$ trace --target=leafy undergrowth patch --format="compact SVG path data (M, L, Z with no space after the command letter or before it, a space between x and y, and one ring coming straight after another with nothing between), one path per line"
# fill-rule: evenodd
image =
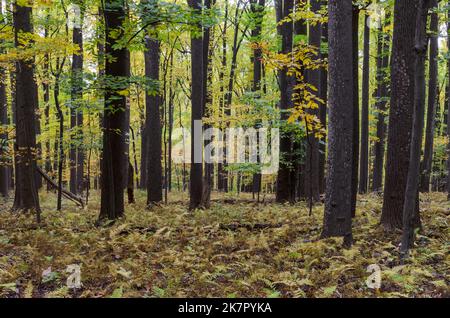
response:
M188 211L186 194L171 194L172 203L147 210L145 206L145 194L137 192L137 204L127 205L126 218L108 227L95 227L99 206L98 197L95 193L87 210L79 210L66 201L62 212L55 211L55 197L53 193L42 193L43 223L38 227L33 216L8 213L12 201L0 202L0 297L404 297L449 297L450 264L449 253L449 205L443 194L423 195L421 205L424 230L417 238L416 246L407 262L400 263L398 253L399 233L385 234L378 225L382 199L374 194L359 198L357 216L353 224L355 243L351 249L342 249L342 239L320 239L323 206L317 204L311 217L304 202L294 205L256 204L248 200L215 200L209 210ZM70 264L80 264L82 288L69 290L66 283L69 274L66 270ZM375 263L381 268L381 287L377 289L368 288L366 282L370 274L366 268Z

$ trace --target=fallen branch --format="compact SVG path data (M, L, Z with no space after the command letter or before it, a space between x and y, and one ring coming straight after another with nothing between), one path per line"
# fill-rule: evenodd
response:
M219 228L222 230L228 230L235 231L239 229L240 228L244 228L250 231L255 230L259 230L271 228L279 228L283 226L283 224L279 223L273 224L267 223L247 224L236 223L232 223L230 224L220 224Z
M84 204L83 199L72 193L63 188L62 190L62 194L66 199L70 200L75 203L84 208ZM56 190L58 189L58 185L44 172L38 167L37 168L38 173L45 179L45 180L50 186L50 187L55 189Z

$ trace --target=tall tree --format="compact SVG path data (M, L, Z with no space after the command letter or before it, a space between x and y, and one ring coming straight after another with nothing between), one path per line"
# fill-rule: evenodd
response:
M122 92L128 87L129 69L129 53L125 46L120 41L123 36L123 25L125 18L125 4L124 0L107 0L104 8L105 30L106 37L105 46L105 53L106 57L105 62L105 94L104 98L105 108L103 118L103 147L101 163L101 205L99 219L115 219L124 215L124 186L126 178L124 164L127 160L126 155L125 128L126 122L126 97Z
M280 159L279 170L277 176L276 201L282 203L292 201L291 191L294 186L292 178L291 168L292 136L286 128L281 132L280 145ZM285 123L289 116L288 111L293 107L292 96L295 80L293 76L288 74L288 70L285 68L279 72L280 91L281 97L280 101L281 119ZM292 52L293 40L293 22L288 20L283 22L281 26L282 47L280 51L284 54L289 54ZM294 1L292 0L277 0L277 10L280 10L282 20L287 17L292 13Z
M70 125L72 132L72 140L69 154L70 164L70 191L73 193L78 193L83 191L84 160L83 143L83 113L81 105L83 94L83 32L84 12L85 10L83 0L79 0L75 2L79 9L79 14L75 17L72 37L73 43L78 46L79 50L73 53L71 71L71 79L72 83L71 92Z
M210 108L212 105L213 98L211 86L212 86L212 65L213 51L211 46L213 41L214 30L210 26L206 24L203 28L203 77L202 81L203 85L202 92L202 108L203 106L202 117L208 117L210 114ZM212 177L214 166L211 160L210 154L205 153L205 161L203 185L202 200L201 205L206 208L209 208L211 195L212 181ZM203 4L205 11L204 13L209 14L212 6L215 4L215 0L204 0ZM211 128L209 124L204 125L204 130ZM205 140L205 146L209 143Z
M316 202L320 200L319 177L319 141L313 132L309 132L307 138L305 174L305 184L304 184L306 196L311 200ZM321 25L317 23L309 23L309 45L319 50L320 50L321 40ZM315 87L320 95L320 86L321 82L320 77L321 73L321 69L313 69L308 70L307 77L309 84ZM320 0L310 0L311 11L317 14L321 7L321 3ZM319 117L319 109L309 109L308 112L312 115ZM316 58L320 58L320 54L316 57Z
M220 89L219 110L220 116L224 116L226 107L225 82L225 72L227 65L227 40L228 18L229 13L228 4L228 0L225 0L224 16L224 20L222 32L221 37L222 42L221 63L219 74ZM223 191L227 189L227 173L224 167L224 163L219 160L217 171L218 178L217 181L217 187L219 191Z
M415 21L417 10L417 5L408 0L397 0L394 6L394 25L392 47L391 74L391 96L389 114L389 122L385 184L381 222L385 229L390 230L397 228L402 228L402 215L408 171L414 97L414 70L415 52L414 47Z
M320 105L319 114L319 118L321 123L323 127L327 126L328 87L328 72L326 67L321 68L320 81L321 81L320 90L320 98L323 100L324 104ZM321 194L325 192L325 174L326 152L326 137L324 136L321 140L319 144L319 190ZM327 22L322 24L322 42L325 47L328 45L328 26ZM327 48L321 51L321 58L325 60L328 58ZM326 5L328 0L322 0L322 5Z
M430 183L433 157L436 110L438 87L437 83L438 79L438 53L439 49L438 44L438 35L439 19L437 11L438 7L438 0L431 0L430 7L433 11L431 14L430 28L429 53L429 73L428 96L427 116L425 138L424 156L421 168L420 191L424 192L428 192Z
M389 64L389 36L383 29L389 24L389 16L386 16L385 21L379 21L377 45L377 59L376 86L377 84L376 93L376 104L377 116L376 135L377 139L374 145L374 158L372 184L372 191L381 191L382 187L383 174L385 151L386 127L385 118L388 90L386 71Z
M203 82L204 78L203 65L203 36L201 23L196 23L195 27L199 30L191 30L191 100L192 104L191 119L191 158L190 181L190 209L200 208L202 202L203 184L203 161L202 150L203 146L202 135L202 127L201 123L204 105L203 90ZM202 0L188 0L189 5L198 18L202 13Z
M423 131L425 106L425 64L427 49L426 27L427 23L427 11L430 0L419 0L417 11L415 37L415 48L416 54L414 84L414 112L410 152L408 171L407 184L405 192L405 197L403 209L403 231L401 247L400 249L402 253L406 253L412 246L414 239L415 218L418 213L417 205L418 197L420 169L420 160Z
M22 58L16 62L15 83L15 97L16 139L14 147L15 154L15 194L13 210L35 211L36 213L38 222L40 222L40 207L35 175L37 170L36 157L36 121L35 111L37 108L37 88L34 76L34 58ZM13 14L14 24L15 45L17 49L24 49L25 44L22 37L33 33L32 23L31 25L32 8L28 6L23 6L15 1Z
M364 24L363 67L362 92L362 100L361 123L361 137L360 160L359 187L359 193L363 194L367 192L368 188L369 153L369 87L370 43L370 37L369 16L366 12L364 20Z
M262 65L262 50L260 46L263 19L265 7L265 0L251 0L251 10L253 15L254 21L253 29L251 34L254 47L253 48L253 81L252 90L258 94L254 97L259 97L261 89ZM257 194L257 200L259 203L259 197L261 189L261 182L262 177L260 172L253 174L253 187L252 192ZM260 121L255 126L256 129L259 129ZM257 161L260 162L259 152L257 155L258 156ZM259 133L258 135L258 146L259 144Z
M324 216L323 237L338 236L344 237L344 243L349 246L352 242L352 231L351 227L352 221L352 190L353 134L353 70L349 66L353 63L352 40L352 0L330 0L328 4L329 16L329 82L328 86L329 96L329 112L328 155L327 164L328 168Z
M6 88L6 72L4 68L0 67L0 195L6 197L8 196L9 184L9 170L7 165L8 161L8 154L7 150L8 142L8 135L6 131L6 125L8 124L8 120ZM0 25L4 24L4 17L2 13L2 2L0 2ZM0 54L4 53L0 46ZM0 40L0 45L4 44Z
M353 147L352 181L352 207L351 205L352 216L355 216L356 212L356 206L358 187L358 177L359 155L359 106L359 18L360 8L356 5L354 5L352 15L352 51L353 63L352 61L353 76L353 139L352 143Z
M158 93L146 91L146 121L145 130L147 147L146 153L147 187L147 204L152 205L162 201L162 169L161 158L162 154L161 123L160 107L161 101L161 97L158 89ZM145 72L146 76L155 82L159 82L160 52L160 41L157 33L154 31L147 35L145 41L146 45L145 58ZM157 0L148 0L147 3L153 6L152 10L156 10Z

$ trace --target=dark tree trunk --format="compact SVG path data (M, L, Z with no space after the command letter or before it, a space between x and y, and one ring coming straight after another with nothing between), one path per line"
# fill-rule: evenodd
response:
M65 62L59 63L59 58L56 59L57 69L58 69L55 74L54 93L54 98L55 106L59 123L59 130L58 147L59 151L58 164L58 178L57 201L57 211L60 211L62 207L63 178L63 163L65 158L64 145L64 115L59 102L60 86L60 77Z
M292 177L291 169L292 137L291 133L285 129L281 131L280 144L280 160L277 178L276 197L276 201L279 203L283 203L293 201L291 196L292 190L295 186ZM292 75L288 75L287 69L284 69L279 72L281 97L280 101L281 117L282 122L286 122L289 116L288 111L293 107L292 96L295 83L295 79ZM293 40L293 23L290 21L286 21L281 25L282 45L282 54L289 54L292 52ZM278 0L278 6L281 7L282 12L281 21L292 13L293 7L293 0Z
M361 128L360 170L359 183L359 193L363 194L367 193L368 187L369 152L369 82L370 40L369 16L366 12L364 22L364 44L363 71L362 94Z
M105 59L106 61L105 52L105 32L103 26L105 24L104 19L104 14L102 5L98 7L98 18L100 22L98 27L96 31L97 41L97 76L98 86L100 87L98 97L100 100L104 98L104 93L102 89L104 88L105 66ZM101 188L101 177L98 173L94 178L94 185L95 189ZM103 112L98 112L99 127L103 127ZM101 173L102 161L102 157L99 153L98 163L99 169Z
M147 161L148 147L147 134L145 126L145 122L142 128L141 126L141 153L140 174L140 183L139 187L142 189L146 189L147 187Z
M389 64L389 36L383 33L383 28L380 20L380 26L378 31L377 58L377 71L376 78L377 82L376 97L377 119L376 133L377 139L374 145L374 161L373 168L372 191L380 192L382 188L383 169L384 167L385 145L386 128L385 117L387 92L386 71Z
M45 127L48 132L50 128L50 88L49 81L50 77L49 66L49 55L48 53L44 55L44 60L43 71L44 75L43 88L44 110L45 120ZM45 167L46 173L52 173L51 157L51 153L50 138L47 138L45 145ZM48 26L46 26L44 33L45 38L48 38L49 34ZM50 190L50 186L47 182L47 190ZM47 17L49 20L49 15L47 12Z
M113 220L123 216L124 212L124 189L125 179L123 166L126 161L126 145L125 138L126 110L126 97L119 93L128 87L129 67L129 51L124 47L120 46L116 47L118 41L123 35L121 28L125 20L124 1L112 1L110 0L105 2L105 8L104 12L106 40L105 45L105 55L112 57L105 60L105 74L109 79L105 86L105 109L103 119L103 149L101 163L101 207L99 219L108 219Z
M8 197L9 188L9 184L8 153L7 149L8 145L8 135L5 130L8 120L6 89L6 73L4 68L0 67L0 195L4 197ZM2 18L1 14L2 10L2 4L0 1L0 18ZM0 54L4 53L2 49L0 49ZM3 44L0 40L0 45Z
M294 183L294 186L290 188L293 192L291 195L294 200L301 200L306 199L306 190L305 188L310 186L305 182L305 175L306 171L305 164L305 156L306 138L302 139L296 138L293 142L293 149L292 151L293 155L293 159L294 169L291 170L291 179ZM308 32L307 26L307 22L304 20L296 20L294 26L294 31L296 36L306 37ZM295 85L304 84L304 79L297 78L297 83ZM295 92L298 96L302 96L303 92L301 89L297 89ZM300 72L306 75L304 68ZM323 93L323 88L320 86L320 92ZM320 111L322 111L324 107L320 107ZM310 201L310 206L312 205L313 201ZM321 80L321 85L323 84Z
M231 106L235 81L237 62L237 57L244 37L243 33L239 39L240 25L240 20L244 11L237 5L234 17L234 24L235 24L233 40L232 55L229 77L228 86L227 90L225 94L224 115L227 117L231 116ZM231 174L229 178L228 172L225 171L223 183L224 190L227 192L233 187L233 179ZM226 161L227 155L227 148L225 142L224 151L224 156L225 158L223 168L225 170L229 163Z
M84 154L82 144L83 146L83 112L81 103L83 96L83 35L82 30L84 13L83 4L80 5L81 9L79 21L76 21L73 29L73 43L79 47L79 51L72 56L72 67L71 82L72 80L71 94L70 125L72 134L69 159L70 167L70 191L75 194L83 192L83 180Z
M352 216L354 217L356 213L356 206L358 187L359 146L359 72L359 8L354 5L352 15L352 47L353 51L352 53L353 61L352 65L353 73L353 139L352 143L353 147L352 180L352 204L351 208Z
M6 87L4 83L5 78L5 74L4 70L0 67L0 131L3 131L0 134L0 195L7 197L9 189L9 183L8 174L9 176L8 167L8 155L7 151L8 141L8 137L7 133L3 130L8 123L7 104L6 93Z
M262 51L258 44L260 43L261 39L261 35L262 25L264 13L265 4L265 0L251 0L251 9L254 16L255 21L255 25L252 31L252 40L255 46L253 50L253 81L252 89L256 94L255 99L260 97L262 70ZM262 176L260 171L257 173L253 174L252 189L253 197L257 196L257 201L260 202L260 197ZM260 164L259 143L259 134L257 131L257 164ZM259 128L261 124L259 120L255 125L255 129Z
M15 197L13 206L13 210L35 211L37 215L37 221L40 222L40 207L35 175L37 170L36 159L36 118L35 113L37 106L37 94L35 91L37 88L34 76L34 61L26 60L19 60L16 64L15 84L16 94L15 92L16 139L14 148L15 152ZM29 7L24 7L14 3L14 20L15 46L20 50L21 46L23 45L19 39L19 33L33 33L31 22L32 9Z
M414 42L416 10L417 6L411 4L411 0L397 0L394 7L394 25L391 70L391 98L389 114L389 124L387 158L385 180L384 200L381 219L381 223L386 230L391 230L395 228L402 228L402 215L408 171L414 100L414 63L415 59Z
M415 63L414 88L414 111L409 162L409 166L403 211L403 230L402 241L400 251L405 254L412 247L414 240L415 217L419 214L416 208L418 197L420 170L420 161L425 109L425 64L427 49L426 27L427 23L427 11L430 0L419 0L416 20L415 41L416 60Z
M224 80L225 72L227 65L227 39L228 17L228 0L225 0L225 4L224 23L222 34L221 36L222 40L222 47L221 66L219 75L220 91L220 98L219 102L220 112L219 110L220 116L224 115L226 104L226 100ZM217 173L218 177L217 183L219 191L223 191L227 188L226 183L226 178L227 172L224 168L223 160L219 160Z
M201 207L203 190L203 165L202 150L203 146L202 135L202 127L201 123L204 107L203 88L204 90L203 82L204 78L203 65L203 34L199 36L191 33L191 100L192 104L191 123L191 158L190 181L190 203L189 207L191 210ZM202 0L188 0L188 4L198 15L202 14ZM196 26L201 30L201 25Z
M306 157L304 186L306 195L311 201L316 202L320 200L319 177L319 141L315 134L313 131L309 131L307 137ZM315 24L310 23L309 28L309 45L320 50L321 40L321 24ZM321 82L320 78L321 72L319 68L315 70L308 70L307 77L309 84L316 88L320 95L320 86ZM311 0L310 3L312 12L317 12L320 10L321 4L319 0ZM307 112L312 115L319 117L319 109L308 109ZM316 58L320 58L319 54ZM316 92L310 92L314 94Z
M424 156L421 167L420 192L429 192L430 181L431 177L433 156L435 123L436 112L437 94L438 86L437 88L438 74L438 32L439 20L437 12L431 13L430 31L431 35L430 39L429 60L429 74L428 97L427 119L426 124L425 141ZM437 0L432 0L430 4L430 8L437 8L438 4Z
M326 67L321 69L320 79L321 83L320 88L320 96L324 103L323 105L320 105L319 114L320 121L323 127L327 127L327 120L328 88L328 71ZM320 194L325 193L325 174L326 152L326 137L323 137L320 142L319 147L319 190ZM328 26L326 22L322 26L322 42L326 45L328 45ZM328 59L328 52L325 50L321 52L321 59ZM323 0L321 5L326 5L328 0Z
M147 92L146 97L146 125L145 129L147 149L146 159L147 181L147 203L149 206L162 201L162 166L161 161L162 151L160 106L161 98L159 93L151 92ZM159 39L147 37L146 42L145 62L146 64L146 76L151 79L157 81L159 80L160 44Z
M214 33L215 32L208 27L203 27L203 77L202 81L203 85L203 99L202 103L203 111L203 117L208 117L209 115L210 107L212 107L213 98L211 89L212 83L212 66L213 48L210 47L213 41L211 38ZM205 161L203 187L202 200L201 206L209 209L210 205L212 184L212 175L214 167L208 153L205 153ZM209 10L216 0L205 0L204 5L205 9ZM203 127L206 131L210 127L209 123ZM205 145L209 142L205 141Z
M324 218L323 237L338 236L343 236L345 245L350 245L352 241L352 231L351 227L352 221L351 213L352 203L352 190L353 136L353 70L347 66L353 64L352 47L352 0L330 0L328 5L329 15L329 82L328 86L329 96L329 112L328 155L327 164L328 168Z
M128 203L131 204L135 203L134 190L134 170L133 166L129 160L128 165L128 176L127 189Z

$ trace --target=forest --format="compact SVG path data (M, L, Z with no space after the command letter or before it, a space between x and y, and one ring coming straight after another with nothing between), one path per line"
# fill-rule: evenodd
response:
M450 298L450 0L0 0L0 298L373 298Z

